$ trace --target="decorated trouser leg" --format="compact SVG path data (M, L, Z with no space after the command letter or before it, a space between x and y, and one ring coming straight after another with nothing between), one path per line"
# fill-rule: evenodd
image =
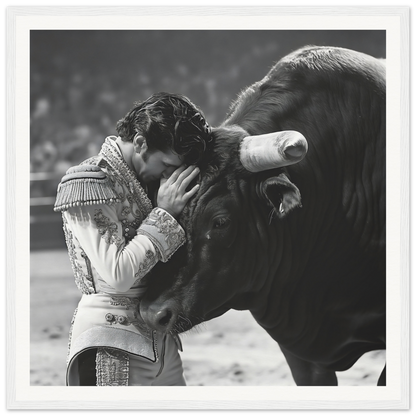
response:
M96 372L97 386L129 386L129 354L120 350L108 348L98 348L96 358Z
M128 386L128 365L129 359L128 354L121 351L108 348L95 348L83 352L78 359L79 386Z
M161 349L161 356L158 362L153 362L143 357L132 355L120 350L109 348L101 348L88 350L82 353L78 359L79 385L84 386L185 386L186 384L183 373L182 362L175 342L171 336L165 339L159 338L159 345L163 346Z

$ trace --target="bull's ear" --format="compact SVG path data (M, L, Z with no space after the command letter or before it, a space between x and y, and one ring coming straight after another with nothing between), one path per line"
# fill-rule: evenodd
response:
M268 178L262 182L260 188L262 196L266 199L269 205L273 206L275 212L279 218L283 218L296 207L301 207L301 197L299 189L292 183L286 175L282 173L278 176Z

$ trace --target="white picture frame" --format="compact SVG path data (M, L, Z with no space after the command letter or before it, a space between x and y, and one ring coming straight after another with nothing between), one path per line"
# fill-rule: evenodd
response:
M7 329L7 409L81 409L204 410L300 410L309 409L364 410L409 409L409 395L409 272L409 186L410 182L409 149L409 8L400 6L360 7L209 7L135 7L131 6L103 7L9 7L6 14L7 34L7 106L6 181L7 209L6 215ZM100 29L137 28L137 16L142 16L140 29L156 28L189 29L283 28L300 30L321 28L334 29L373 29L386 30L388 93L388 143L395 132L395 146L388 146L388 179L391 184L388 200L389 218L396 226L390 228L390 264L387 272L396 271L395 281L388 277L388 361L394 363L387 373L387 387L298 388L294 387L208 387L166 388L130 387L117 390L116 396L112 387L100 388L31 386L29 379L30 320L29 305L30 282L29 261L29 162L30 157L29 110L29 31L36 29Z

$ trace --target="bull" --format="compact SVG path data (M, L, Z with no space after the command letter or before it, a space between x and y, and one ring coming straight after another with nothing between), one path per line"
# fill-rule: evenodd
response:
M262 80L245 89L233 104L225 121L212 132L215 142L212 158L200 177L200 189L181 215L180 221L187 233L187 244L165 265L159 265L148 280L148 291L140 306L140 314L148 325L155 330L180 333L223 314L230 309L249 310L257 322L277 343L285 356L296 385L337 385L336 372L349 369L365 352L386 349L386 123L385 66L382 61L362 53L342 48L308 46L293 52L276 63ZM377 384L386 385L385 366Z

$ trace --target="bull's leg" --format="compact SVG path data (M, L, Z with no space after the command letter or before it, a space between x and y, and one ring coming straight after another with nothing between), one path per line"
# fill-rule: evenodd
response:
M323 369L315 364L305 361L293 355L285 349L281 348L289 366L296 385L301 386L337 386L338 384L337 378L335 372Z
M380 386L386 386L386 365L385 365L383 370L379 378L377 385Z

